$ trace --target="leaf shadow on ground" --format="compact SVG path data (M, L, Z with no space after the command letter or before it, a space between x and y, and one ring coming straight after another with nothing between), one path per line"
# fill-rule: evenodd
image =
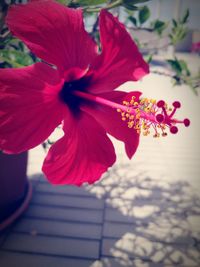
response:
M167 266L196 267L200 266L200 228L199 224L200 212L200 199L194 192L189 183L181 181L170 182L161 174L159 179L150 176L137 165L124 163L114 165L104 176L101 180L93 185L86 185L82 187L66 186L53 186L47 182L41 174L30 177L34 187L32 202L27 212L9 230L1 244L3 248L7 238L14 233L23 234L23 238L30 239L48 235L51 239L61 237L69 243L75 232L80 231L85 235L81 229L82 223L87 224L84 218L79 216L77 222L72 223L68 211L81 206L81 202L90 203L85 208L89 210L92 206L92 202L101 207L99 211L103 213L101 227L100 239L98 239L99 247L98 257L89 259L90 264L86 261L78 259L77 251L81 252L78 246L69 260L79 260L79 266L84 267L156 267ZM45 249L42 255L37 242L34 254L28 243L23 245L24 255L18 263L16 257L10 258L9 263L15 261L13 266L26 266L27 261L34 260L34 266L47 266L68 266L64 259L68 259L67 248L64 252L56 250L57 255ZM53 225L57 222L61 225L61 230ZM80 229L76 229L74 225L80 225ZM81 235L75 238L81 240ZM42 244L42 248L49 245ZM10 252L17 252L10 249ZM26 225L29 220L30 225ZM91 251L87 251L89 256Z
M155 179L151 177L147 176L145 172L139 172L128 164L120 164L113 167L100 182L93 186L87 186L85 189L98 197L104 198L107 208L106 218L107 222L107 228L106 235L107 241L104 249L107 255L114 257L119 266L144 266L148 267L163 266L200 266L200 199L194 192L189 183L181 181L167 182L160 174L160 179ZM109 258L107 258L98 266L111 266ZM146 265L140 265L142 263Z

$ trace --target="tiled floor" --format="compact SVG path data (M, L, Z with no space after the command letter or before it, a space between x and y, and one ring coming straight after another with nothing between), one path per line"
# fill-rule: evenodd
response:
M114 142L118 153L118 161L100 181L91 186L86 185L80 188L71 186L57 187L50 185L40 173L40 167L45 154L40 146L30 152L28 174L33 183L34 191L31 203L25 214L9 229L0 235L0 267L7 267L120 267L125 266L140 267L172 267L176 266L187 267L200 267L200 195L199 191L200 179L200 144L199 137L200 123L199 119L200 111L200 98L195 96L186 87L172 88L168 79L151 75L146 79L131 88L133 90L143 88L146 95L159 98L166 98L170 101L177 99L182 100L183 108L180 116L188 116L192 121L190 129L180 128L180 134L176 136L170 136L165 139L142 138L137 152L133 160L127 160L121 144ZM154 90L154 86L159 86L159 90Z
M34 191L31 204L25 214L6 232L1 236L0 267L51 266L72 266L76 267L89 266L186 266L200 266L200 234L198 222L200 214L200 199L194 195L192 188L185 182L168 182L147 176L142 172L137 174L134 166L125 164L120 166L116 165L97 186L87 186L83 188L71 187L55 187L46 182L42 175L32 176Z

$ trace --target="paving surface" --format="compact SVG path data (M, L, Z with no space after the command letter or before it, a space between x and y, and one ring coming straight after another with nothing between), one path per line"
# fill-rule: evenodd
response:
M134 158L130 161L126 159L122 144L115 142L115 146L118 154L118 161L101 180L94 185L81 187L66 186L62 187L50 185L39 171L45 154L40 146L30 152L28 174L33 184L34 191L30 206L23 216L11 227L0 235L0 267L117 267L121 266L146 267L178 266L185 267L200 267L200 195L199 191L200 179L200 142L199 138L200 124L200 98L195 96L187 87L172 88L170 81L166 78L151 75L140 83L133 86L128 83L127 88L136 89L143 89L145 95L157 98L164 98L171 102L177 99L181 99L183 108L179 116L188 117L193 121L189 129L180 128L180 134L176 136L170 136L164 139L141 138L140 146Z

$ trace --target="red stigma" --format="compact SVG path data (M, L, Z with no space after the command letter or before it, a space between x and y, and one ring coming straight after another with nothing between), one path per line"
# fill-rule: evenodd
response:
M165 102L162 100L161 100L157 102L157 107L161 108L165 106Z
M172 126L170 127L170 131L172 134L176 134L178 132L178 128L176 126Z
M181 107L181 103L179 101L175 101L175 103L174 101L172 105L175 107L173 108L180 108Z
M186 120L185 118L183 122L186 128L187 127L190 125L190 120L186 118Z
M157 114L156 117L157 122L161 123L162 122L164 121L164 116L161 114Z

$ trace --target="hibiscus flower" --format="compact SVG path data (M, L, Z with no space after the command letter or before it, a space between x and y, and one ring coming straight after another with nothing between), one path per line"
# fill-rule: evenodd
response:
M42 168L49 181L54 184L73 184L80 185L85 182L94 183L109 167L113 165L116 159L115 151L107 133L124 142L126 152L129 158L133 156L138 146L141 126L148 133L151 123L155 128L158 124L164 133L165 124L171 127L171 132L177 132L176 122L181 122L188 126L189 120L179 121L175 120L166 113L164 102L155 103L146 99L140 100L140 92L127 93L114 90L123 83L129 81L136 81L149 72L148 65L143 59L137 47L121 23L111 14L105 10L100 11L99 20L101 51L84 28L81 9L71 9L50 0L42 0L11 6L7 16L7 23L10 30L15 36L22 40L37 57L43 61L27 67L12 69L0 69L0 148L7 153L19 153L35 147L47 139L57 126L62 124L64 136L51 146ZM161 109L161 114L157 111Z

